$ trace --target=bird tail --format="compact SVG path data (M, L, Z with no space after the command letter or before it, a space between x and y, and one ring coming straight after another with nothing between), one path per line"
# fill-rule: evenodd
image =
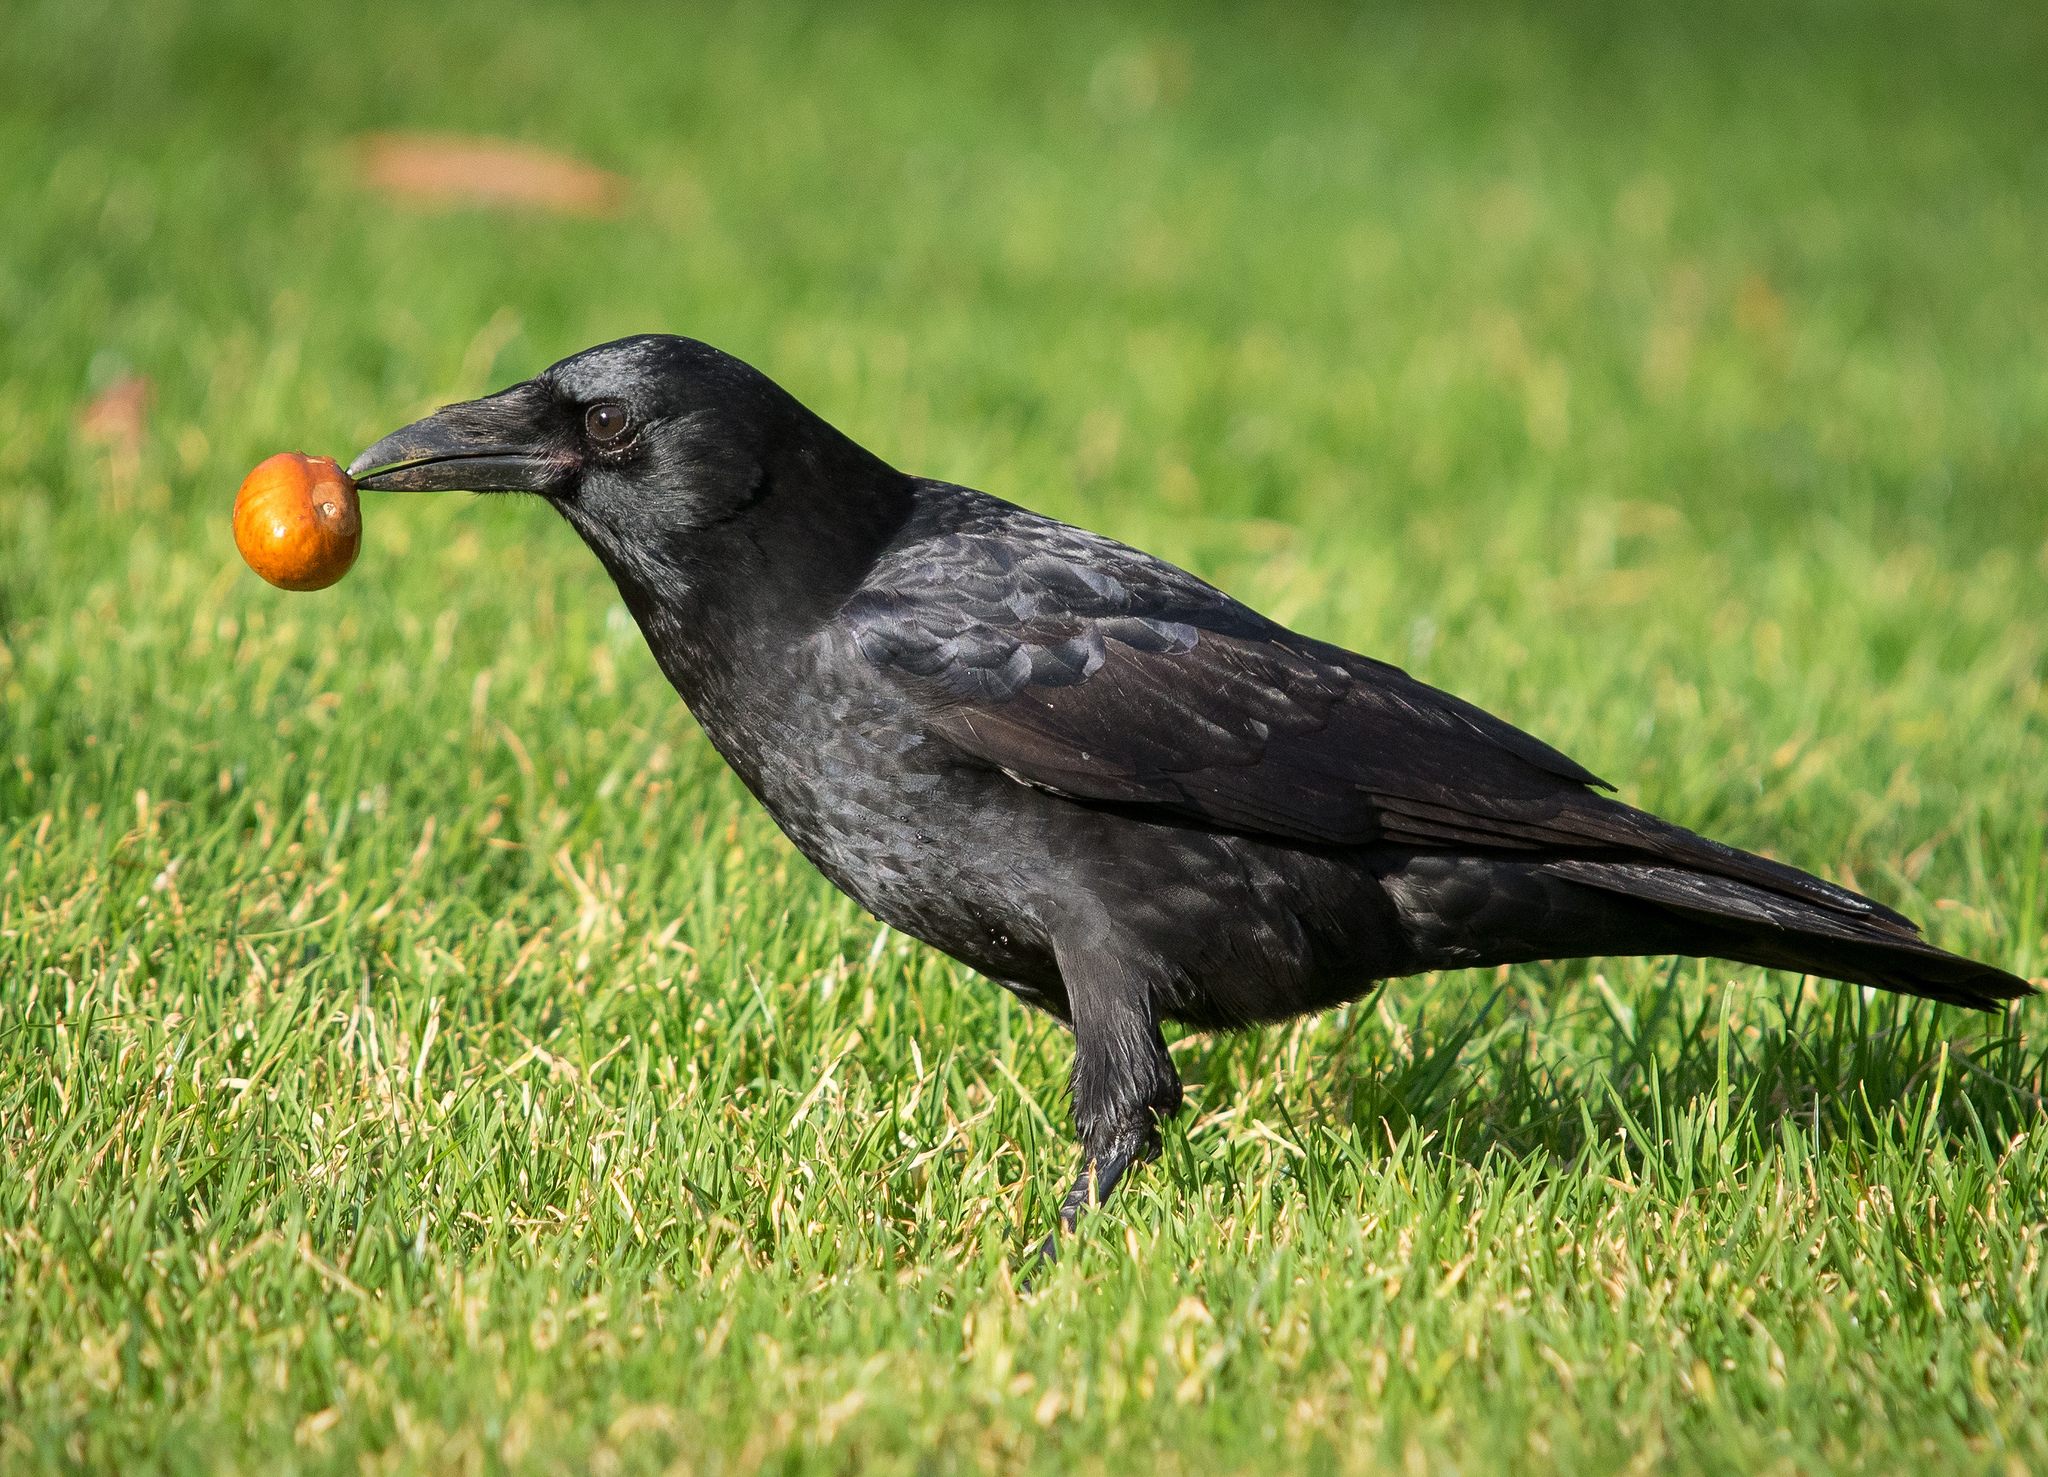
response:
M1649 905L1681 927L1687 942L1676 950L1815 975L1982 1010L1997 1010L2003 1002L2035 993L2027 980L1926 943L1909 920L1855 893L1774 862L1710 842L1711 853L1688 856L1685 862L1587 857L1559 859L1539 864L1538 870L1581 886Z

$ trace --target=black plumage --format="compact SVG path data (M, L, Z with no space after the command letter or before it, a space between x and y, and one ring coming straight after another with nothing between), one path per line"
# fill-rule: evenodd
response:
M1594 775L1536 738L1394 667L1287 630L1165 561L981 493L900 473L847 439L753 369L694 340L649 335L594 348L494 397L448 408L377 443L350 468L366 488L525 490L547 497L603 561L664 671L723 755L805 856L876 916L969 964L1067 1023L1075 1033L1074 1110L1086 1164L1063 1213L1070 1220L1156 1145L1156 1123L1179 1108L1181 1088L1159 1033L1163 1021L1224 1029L1283 1019L1355 998L1377 981L1422 970L1594 955L1689 953L1780 967L1986 1009L2029 992L2021 979L1929 946L1899 913L1796 869L1724 846L1613 799Z

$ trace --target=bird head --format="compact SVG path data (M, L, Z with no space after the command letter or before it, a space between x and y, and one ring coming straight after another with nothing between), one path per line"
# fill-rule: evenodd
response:
M362 489L535 493L578 515L572 521L646 531L719 522L756 493L779 430L786 435L795 403L756 370L706 345L674 336L647 335L610 342L562 360L538 376L481 399L450 405L379 440L348 468Z
M668 335L642 335L588 349L494 395L448 406L377 441L352 462L348 472L365 490L453 490L535 493L554 505L599 555L636 611L721 585L739 598L748 581L770 577L790 592L807 588L804 565L844 555L891 517L901 476L835 431L759 371L701 342Z

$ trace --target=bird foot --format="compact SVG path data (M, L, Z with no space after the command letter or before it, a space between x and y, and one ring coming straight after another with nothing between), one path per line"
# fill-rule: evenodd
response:
M1026 1256L1019 1280L1020 1287L1028 1291L1035 1285L1037 1278L1058 1261L1060 1237L1073 1234L1083 1213L1104 1203L1115 1188L1134 1166L1157 1158L1162 1144L1155 1128L1123 1137L1107 1151L1088 1160L1060 1206L1056 1228Z

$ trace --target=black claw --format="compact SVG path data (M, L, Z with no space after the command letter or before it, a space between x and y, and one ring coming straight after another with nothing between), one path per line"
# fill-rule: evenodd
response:
M1057 1227L1028 1255L1018 1286L1030 1291L1038 1275L1058 1261L1060 1236L1073 1234L1084 1211L1103 1204L1132 1167L1159 1157L1160 1141L1156 1131L1133 1137L1088 1161L1060 1206Z

